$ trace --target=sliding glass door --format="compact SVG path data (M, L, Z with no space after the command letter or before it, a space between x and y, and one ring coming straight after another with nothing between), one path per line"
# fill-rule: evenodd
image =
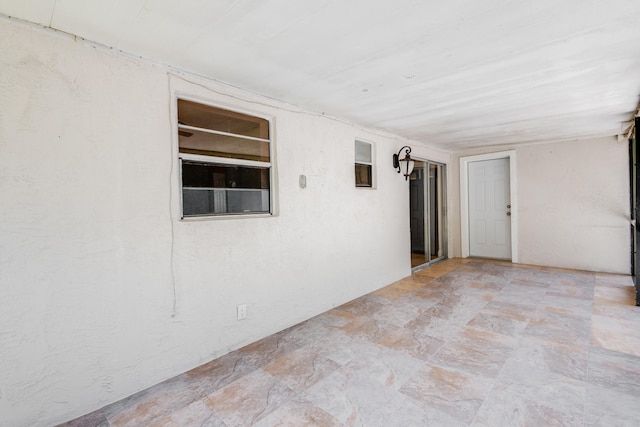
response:
M446 258L446 238L445 219L446 213L445 206L446 202L445 165L439 163L427 161L416 161L414 170L410 177L410 214L411 236L411 268L421 268L435 262Z

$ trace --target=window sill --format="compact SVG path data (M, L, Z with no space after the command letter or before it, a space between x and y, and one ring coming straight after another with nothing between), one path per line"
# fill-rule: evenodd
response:
M257 213L255 214L244 214L212 215L194 216L182 217L179 221L186 222L195 222L207 221L228 220L245 219L256 218L272 218L278 215L274 213Z

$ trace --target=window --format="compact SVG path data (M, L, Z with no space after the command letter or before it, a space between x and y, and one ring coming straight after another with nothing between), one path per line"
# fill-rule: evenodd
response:
M355 142L355 183L356 187L373 187L372 154L372 144L357 140Z
M271 199L270 194L271 180L270 125L268 120L193 102L178 99L178 121L179 151L181 168L183 217L219 215L233 215L263 213L271 213Z

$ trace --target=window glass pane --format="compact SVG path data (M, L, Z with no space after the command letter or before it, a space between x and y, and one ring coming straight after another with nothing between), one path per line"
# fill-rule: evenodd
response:
M229 165L222 165L183 161L182 166L183 192L183 216L245 213L270 213L269 176L269 169Z
M213 134L189 129L179 129L179 151L182 153L187 153L241 159L261 161L267 162L270 160L269 149L269 143L265 141L257 141L229 136Z
M371 163L372 161L371 148L371 144L364 142L356 140L355 143L355 158L356 162L360 162Z
M178 120L179 124L202 128L240 135L265 139L269 139L269 124L268 120L230 111L185 100L178 100Z
M355 164L355 171L356 187L372 187L372 166L370 165Z

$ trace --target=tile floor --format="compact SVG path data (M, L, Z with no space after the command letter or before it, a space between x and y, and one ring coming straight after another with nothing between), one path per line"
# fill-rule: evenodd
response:
M450 259L374 292L69 423L64 426L469 426L640 426L640 307L634 307L635 290L630 277L547 268L518 266L503 262Z

